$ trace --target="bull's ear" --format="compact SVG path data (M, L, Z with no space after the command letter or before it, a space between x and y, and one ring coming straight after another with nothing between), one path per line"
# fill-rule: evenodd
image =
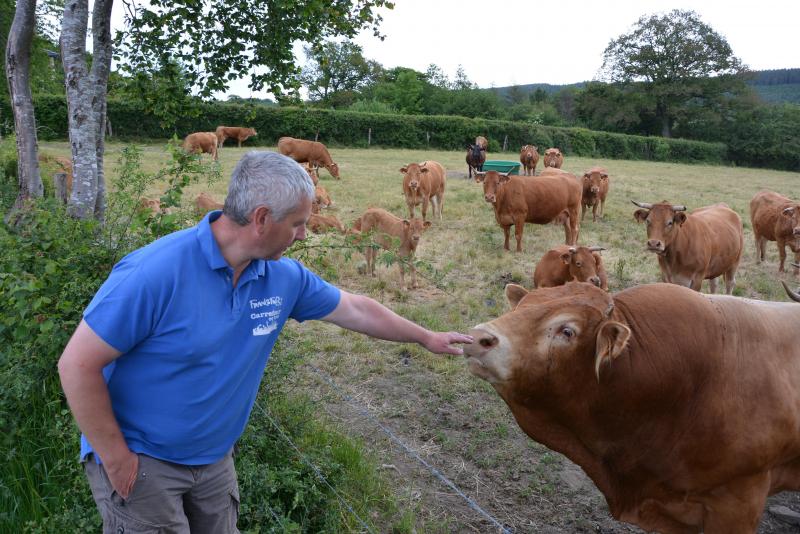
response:
M528 291L523 287L516 284L510 283L505 286L505 295L511 308L514 309L522 299L522 298L528 294Z
M606 180L608 179L608 175L604 173L605 174L601 174L601 178L602 180Z
M408 229L410 226L410 221L406 219L403 219L402 223L404 227L404 228Z
M423 167L420 168L420 172L423 173L428 173L429 171L429 169L428 168L423 166Z
M569 265L571 262L571 253L567 252L560 254L560 257L561 261L566 265Z
M673 217L674 222L678 224L679 225L681 225L686 221L687 217L685 213L685 212L680 211L682 212L677 212Z
M400 172L404 174L407 173L409 167L405 166L401 168L400 167Z
M631 331L629 327L616 321L606 321L599 326L596 342L595 371L598 382L600 381L599 374L601 365L605 362L611 362L622 353L631 335Z
M428 228L432 225L431 221L425 221L423 224L423 228L427 229Z
M480 172L476 171L474 174L475 176L474 180L478 183L482 183L484 180L485 176L485 172Z
M499 175L500 177L498 182L501 183L505 183L509 181L511 177L510 176L508 173L499 173Z
M647 218L649 214L649 210L645 209L639 209L634 212L634 217L637 222L644 222Z

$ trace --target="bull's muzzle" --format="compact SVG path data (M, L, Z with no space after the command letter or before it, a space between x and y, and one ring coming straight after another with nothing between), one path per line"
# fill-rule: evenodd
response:
M485 195L485 201L494 204L496 199L494 195Z
M465 356L479 358L488 352L499 343L499 339L494 335L482 329L471 329L467 334L473 337L473 343L464 346L464 352Z
M648 251L654 252L658 254L664 254L665 248L663 242L659 240L647 240L647 247Z
M795 238L800 237L800 227L794 227L793 230L793 235Z
M596 287L600 287L601 285L601 281L599 277L598 276L594 276L590 278L589 277L589 282L596 286Z
M600 193L599 192L599 187L597 186L592 186L590 189L591 193L596 194Z

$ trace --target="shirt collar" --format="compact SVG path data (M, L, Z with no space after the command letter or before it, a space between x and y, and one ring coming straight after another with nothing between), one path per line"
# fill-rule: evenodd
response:
M216 270L230 267L222 254L211 228L211 224L219 218L222 214L222 210L215 210L208 213L200 222L197 226L197 237L201 251L211 269ZM251 272L259 277L264 276L266 269L266 261L262 259L258 259L250 262L243 274ZM253 275L246 277L249 279Z

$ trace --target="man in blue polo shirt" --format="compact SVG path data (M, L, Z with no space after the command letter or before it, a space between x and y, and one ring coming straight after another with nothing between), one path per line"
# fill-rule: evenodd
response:
M295 241L304 238L315 190L306 172L293 160L272 152L250 152L243 157L233 172L223 211L210 212L197 226L168 235L122 258L94 297L58 363L65 396L82 432L81 456L106 532L142 531L208 533L237 532L238 490L231 452L247 422L267 360L280 331L289 318L299 321L320 319L382 339L418 343L434 353L462 354L457 343L472 343L471 337L453 332L433 332L404 319L372 299L339 290L282 253Z

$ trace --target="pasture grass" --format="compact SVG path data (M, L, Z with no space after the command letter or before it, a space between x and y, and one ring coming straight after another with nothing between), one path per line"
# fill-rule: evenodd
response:
M525 227L522 253L502 251L503 235L488 204L483 199L481 185L466 179L466 166L462 152L385 149L333 149L331 154L340 167L341 180L335 180L323 169L319 176L336 204L329 211L349 226L367 207L380 207L406 218L400 168L412 161L438 160L448 171L443 220L433 219L433 226L424 233L416 255L431 271L418 270L419 289L401 291L397 266L377 264L375 279L360 273L364 255L347 249L339 237L309 235L306 244L332 245L319 249L326 265L323 274L347 291L369 295L429 329L466 331L475 324L495 318L507 310L503 289L509 281L531 288L534 263L549 249L564 242L563 227L552 225L529 225ZM424 434L440 449L454 451L482 468L503 465L503 459L485 453L517 427L489 385L468 374L461 359L432 355L417 346L404 346L373 339L321 322L288 325L288 331L302 339L302 357L330 374L366 402L381 419L419 418L415 421L397 422L411 442ZM611 292L661 280L656 257L645 251L646 230L633 219L633 200L651 203L666 200L693 208L724 201L741 216L745 227L745 249L737 276L736 295L765 300L787 300L778 280L797 284L790 273L777 274L777 248L770 242L765 263L757 264L749 218L749 201L757 191L767 188L797 199L798 173L717 166L565 157L563 169L577 175L594 165L603 165L610 174L610 189L603 220L592 224L590 211L580 226L579 244L602 246ZM389 521L398 532L449 530L448 520L425 510L399 486L395 490L398 509ZM443 405L476 421L476 429L468 443L455 444L446 432L425 432L436 424L431 415ZM233 166L248 149L225 147L219 154L223 182L191 185L183 196L186 205L203 189L222 201ZM544 453L527 491L546 497L552 493L555 482L551 469L560 456ZM162 145L144 145L144 170L154 171L169 158ZM106 171L112 189L115 176L114 165L122 144L107 144ZM42 143L44 151L65 156L70 152L66 143ZM517 160L517 153L494 153L490 159ZM532 442L528 445L539 454L546 449ZM156 187L149 193L159 196Z

